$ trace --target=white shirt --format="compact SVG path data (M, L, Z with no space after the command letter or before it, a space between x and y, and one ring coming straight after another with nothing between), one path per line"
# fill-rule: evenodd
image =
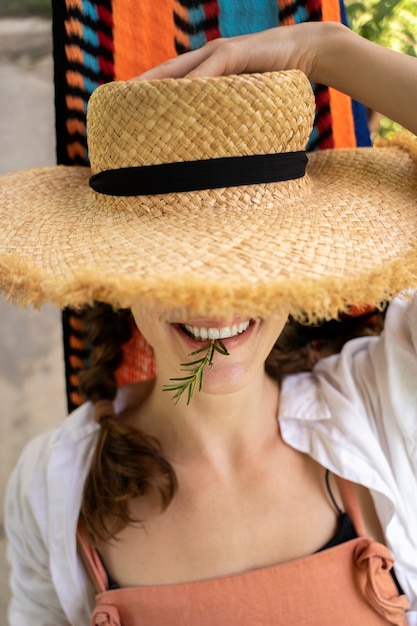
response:
M369 488L389 547L395 558L396 574L411 604L408 620L411 626L417 625L417 299L411 302L397 298L389 308L383 334L378 338L362 338L348 342L341 354L320 361L313 372L285 378L281 392L279 417L282 436L289 445L314 457L321 465L346 478ZM76 531L83 488L99 428L92 419L92 406L88 403L79 408L57 429L38 437L27 446L9 482L5 510L6 531L9 541L8 553L12 568L9 618L11 626L83 626L89 623L94 594L77 554ZM124 405L122 389L115 405L119 411Z

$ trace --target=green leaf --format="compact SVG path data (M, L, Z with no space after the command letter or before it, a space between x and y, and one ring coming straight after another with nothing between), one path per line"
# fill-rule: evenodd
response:
M185 363L181 364L181 367L187 368L193 365L202 363L205 359L203 358L204 359L200 359L187 363ZM192 355L191 353L190 356Z
M200 348L192 352L191 352L189 356L193 356L196 354L206 351L206 350L211 348L211 344L213 340L212 339L210 344L207 344Z
M189 357L205 352L204 356L200 359L192 361L188 363L182 363L180 368L185 368L185 371L189 373L189 376L171 378L170 381L179 384L169 385L164 385L163 391L176 391L172 398L176 404L185 392L187 392L187 397L186 404L189 404L197 386L199 391L201 391L203 382L203 372L207 365L210 369L213 365L213 359L215 351L224 356L230 355L223 343L220 339L210 340L210 343L190 353Z
M222 343L221 339L218 339L216 343L214 345L214 350L215 350L221 354L228 356L229 354L226 347L225 347L223 341Z

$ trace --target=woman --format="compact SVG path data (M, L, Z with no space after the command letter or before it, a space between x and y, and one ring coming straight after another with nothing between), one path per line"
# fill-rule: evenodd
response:
M416 304L403 297L389 307L384 335L347 343L341 354L320 361L313 372L286 376L280 385L264 368L289 316L316 321L348 309L349 301L374 304L417 282L415 146L412 139L384 148L311 154L307 170L304 150L314 118L314 98L304 73L289 72L225 78L118 83L100 88L90 101L89 130L92 171L90 195L85 168L55 168L3 177L2 206L6 216L13 206L30 207L6 226L1 283L14 299L38 304L47 298L61 305L78 305L96 300L128 309L154 350L158 374L154 382L121 389L117 396L111 373L120 358L101 326L91 326L99 369L84 383L89 400L56 432L37 439L26 450L10 482L6 510L12 574L11 623L85 623L94 605L93 580L99 593L92 624L192 624L263 623L360 624L416 624L415 451L415 373L413 314ZM395 69L400 91L416 66L402 57ZM250 48L269 44L269 32L247 40ZM377 47L374 62L385 68L385 51ZM114 345L128 338L114 331ZM34 204L40 229L34 234Z

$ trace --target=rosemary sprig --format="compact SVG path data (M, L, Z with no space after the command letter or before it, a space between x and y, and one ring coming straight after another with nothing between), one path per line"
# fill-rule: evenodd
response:
M203 372L206 366L210 369L213 365L213 361L214 353L217 352L225 356L230 355L226 347L220 339L213 339L210 343L189 354L189 358L204 352L206 353L200 358L187 363L181 363L182 371L187 372L187 376L175 378L171 378L172 385L164 385L163 390L175 392L172 398L176 404L185 392L187 392L187 405L189 404L196 388L201 392L203 380Z

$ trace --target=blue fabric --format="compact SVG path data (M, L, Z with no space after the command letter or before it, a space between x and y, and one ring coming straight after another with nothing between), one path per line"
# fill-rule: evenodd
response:
M220 31L223 37L228 37L260 31L277 26L279 22L278 11L278 4L277 0L219 0L218 3L220 11L219 18L219 25Z

